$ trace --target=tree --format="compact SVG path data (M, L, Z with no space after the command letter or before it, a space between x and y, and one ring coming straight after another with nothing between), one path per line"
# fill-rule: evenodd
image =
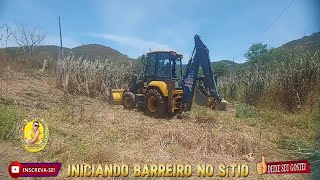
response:
M230 72L230 70L227 64L220 62L216 64L213 68L215 75L216 75L221 77L222 76L227 76Z
M12 33L13 36L18 46L22 48L24 52L27 57L31 57L35 48L44 40L46 35L43 33L37 28L31 26L25 25L19 25L17 24L15 29Z
M8 45L8 41L11 35L12 35L10 27L8 24L2 24L4 25L0 26L0 39L1 45L0 47L4 49L1 49L0 52L1 50L0 55L0 59L6 59L8 62L8 55L6 51L7 45Z
M261 42L258 43L252 44L249 49L244 55L247 59L249 61L253 60L259 56L260 56L268 52L269 51L267 47L269 46L266 44L264 44Z
M2 32L0 36L0 40L2 44L2 47L7 48L8 42L9 39L12 34L10 26L7 24L2 24L4 25L0 26L0 31L4 30L3 31L5 32ZM4 45L3 43L4 40Z

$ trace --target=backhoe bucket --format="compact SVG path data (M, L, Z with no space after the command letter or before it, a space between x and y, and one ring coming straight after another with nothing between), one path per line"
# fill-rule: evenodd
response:
M206 96L196 85L194 94L195 96L195 101L198 105L203 106L210 107L212 106L214 102L212 97L210 97Z
M109 97L109 103L112 104L116 105L120 105L122 104L122 100L123 94L125 90L123 89L112 89Z
M195 101L198 105L202 106L211 107L209 108L218 110L222 111L225 111L227 108L228 102L224 100L223 100L219 103L215 103L214 100L214 98L209 96L207 93L201 91L199 87L197 86L195 86Z

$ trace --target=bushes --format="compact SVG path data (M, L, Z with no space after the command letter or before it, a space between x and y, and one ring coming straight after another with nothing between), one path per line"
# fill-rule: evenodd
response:
M252 105L265 107L269 108L294 112L302 108L309 109L313 107L315 102L319 97L320 87L320 60L319 51L314 53L310 53L306 51L298 50L292 51L279 49L275 49L247 63L246 68L238 71L235 76L221 79L219 82L219 88L222 95L226 99L238 101Z
M16 109L12 106L10 105L6 105L0 104L0 130L1 128L0 135L0 141L8 139L9 137L13 135L17 121L17 113Z
M57 67L58 74L57 78L58 86L66 92L76 94L83 94L89 96L99 96L105 98L107 98L109 94L108 90L112 88L126 88L133 75L141 71L140 66L140 61L135 61L124 58L120 58L116 60L111 60L107 59L103 62L98 59L92 60L81 58L83 57L76 58L71 54L63 57L58 60Z

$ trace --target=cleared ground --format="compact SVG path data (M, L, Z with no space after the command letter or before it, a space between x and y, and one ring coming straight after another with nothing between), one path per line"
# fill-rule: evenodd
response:
M301 123L301 117L297 115L288 115L271 112L264 112L247 117L236 117L236 105L231 105L226 112L213 111L195 105L190 113L186 113L184 119L153 119L136 110L125 110L120 106L111 106L101 100L80 96L66 95L57 89L54 77L36 72L22 73L5 68L1 76L0 103L6 103L16 106L21 118L43 117L49 125L49 141L44 150L38 153L29 153L24 149L16 136L7 141L0 142L0 179L8 179L7 168L10 162L14 160L22 162L63 162L62 170L57 179L66 179L66 164L79 162L94 163L125 163L130 166L136 163L191 163L194 168L201 163L210 163L215 165L215 170L217 175L219 164L248 163L250 170L250 174L246 179L303 179L309 177L304 175L269 175L257 176L256 171L256 165L264 154L267 162L288 160L288 152L279 148L283 139L288 136L292 139L301 139L307 142L312 142L314 136L313 132L305 129L310 129L307 122ZM194 170L192 178L197 178Z

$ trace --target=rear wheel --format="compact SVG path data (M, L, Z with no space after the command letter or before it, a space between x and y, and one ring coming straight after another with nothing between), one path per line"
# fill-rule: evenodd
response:
M147 111L148 115L152 116L157 118L166 117L167 113L167 100L162 94L159 90L155 89L149 89L147 93L146 99L147 107Z
M123 103L122 103L125 109L131 109L135 108L135 94L131 92L125 92L123 96Z

